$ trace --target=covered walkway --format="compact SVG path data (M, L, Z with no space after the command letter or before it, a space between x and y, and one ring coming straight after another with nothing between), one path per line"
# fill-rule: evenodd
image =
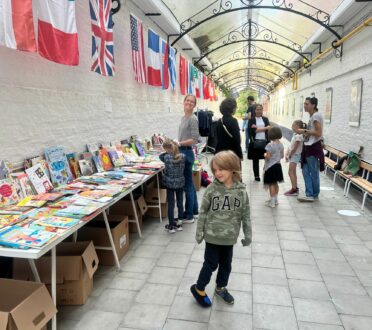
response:
M113 330L146 329L189 330L248 330L252 329L289 330L372 330L372 230L371 211L357 217L344 217L336 212L341 209L359 210L359 201L344 198L340 186L332 190L322 190L319 202L311 203L299 203L295 197L287 197L282 194L289 186L289 180L280 186L279 206L273 210L264 206L267 195L261 184L253 180L251 164L245 161L243 171L251 203L253 238L252 246L246 249L237 244L234 249L233 268L229 287L236 300L232 307L214 297L212 309L203 309L197 305L190 293L189 286L195 282L203 260L204 244L197 245L195 241L195 224L184 225L184 231L172 235L164 231L164 223L149 219L144 224L144 240L131 236L130 251L122 261L122 271L118 274L115 268L101 267L94 279L94 292L84 307L61 307L58 320L60 329L67 330ZM325 189L332 187L332 180L321 175L321 187ZM206 291L213 297L213 279ZM202 196L204 188L197 195Z

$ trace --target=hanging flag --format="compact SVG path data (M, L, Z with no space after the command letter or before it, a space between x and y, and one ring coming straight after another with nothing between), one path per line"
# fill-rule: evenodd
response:
M170 83L172 90L175 90L176 84L177 75L176 72L176 52L174 48L170 47L169 48L169 54L168 61L169 73Z
M162 49L162 56L161 63L162 63L161 67L162 87L163 90L168 89L169 85L169 79L168 60L168 45L165 40L161 39Z
M188 74L188 62L185 58L180 55L179 77L180 82L180 86L181 94L184 95L188 93L188 79L189 81Z
M38 0L38 44L39 54L48 60L67 65L79 65L78 35L76 26L75 9L75 0Z
M210 98L209 89L209 79L205 76L203 76L203 91L204 99L207 100Z
M91 29L92 33L92 58L93 62L91 68L91 70L105 76L115 76L114 57L113 26L111 10L111 0L90 0Z
M204 99L204 90L203 85L204 77L205 77L203 73L200 72L199 75L198 83L199 85L199 89L198 87L199 92L200 96L199 94L200 99Z
M159 36L153 31L149 29L148 32L148 60L149 62L147 70L148 76L148 84L154 86L162 86L161 75L161 69L160 48L159 50L160 41Z
M142 22L137 18L131 14L130 14L131 39L132 58L133 68L135 75L135 80L140 83L146 83L146 67L144 53L143 29Z
M198 76L198 71L196 67L194 67L190 62L189 65L189 75L188 92L189 94L196 95L196 88Z
M32 0L25 0L21 1L13 0L0 0L0 45L10 48L24 51L35 52L37 51L34 29L32 6Z

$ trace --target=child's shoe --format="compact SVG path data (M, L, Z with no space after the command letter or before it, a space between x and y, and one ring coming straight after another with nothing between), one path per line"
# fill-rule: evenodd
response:
M190 287L190 290L192 294L198 303L203 307L211 307L212 305L212 303L207 294L205 294L205 296L199 294L196 289L196 284L195 284Z
M175 226L177 231L181 231L183 230L182 225L182 220L176 219L176 224Z
M172 226L168 224L166 225L165 226L165 230L166 230L170 233L175 233L176 231L176 226Z
M234 304L234 297L230 294L226 288L223 288L225 287L219 289L216 287L215 291L215 295L216 295L220 297L228 304Z
M270 200L265 201L265 205L272 208L275 208L276 205L274 200L273 202L270 198Z
M299 194L299 188L294 189L292 188L283 194L286 196L298 196Z

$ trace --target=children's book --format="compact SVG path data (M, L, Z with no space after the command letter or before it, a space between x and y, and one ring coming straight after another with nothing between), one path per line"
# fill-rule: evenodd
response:
M110 179L109 178L93 175L95 176L88 176L80 177L78 180L81 182L89 184L93 184L97 185L99 184L103 184L107 183Z
M54 216L54 214L59 210L54 208L48 207L41 207L43 208L39 208L33 209L23 215L23 218L31 218L36 219L41 218Z
M30 181L26 173L24 172L20 172L16 173L11 173L11 176L14 182L17 184L19 193L18 194L20 198L24 198L31 195L34 195L35 193L33 189Z
M48 165L45 159L44 160L41 156L38 156L34 157L28 158L24 160L24 168L27 169L32 167L40 163L45 173L50 180L50 174Z
M137 154L135 155L139 155L139 153L137 149L136 145L133 141L130 145L131 145L131 149Z
M45 193L50 191L54 188L53 187L43 168L41 164L36 164L30 168L26 169L26 173L33 187L37 193Z
M93 170L90 163L87 160L83 159L84 160L79 160L79 165L81 174L84 176L88 176L93 174Z
M99 200L102 202L103 202L102 198L105 198L105 202L109 201L113 198L111 198L113 195L112 191L108 190L94 190L90 191L84 191L79 194L81 196L85 198L95 200Z
M89 153L94 154L98 152L99 150L98 144L96 143L90 143L92 144L87 144L87 149Z
M20 215L34 208L26 206L24 206L10 205L0 209L0 214L9 215Z
M32 199L37 200L54 201L63 196L63 194L59 193L43 193L45 194L40 194L32 196Z
M34 222L37 225L49 227L64 228L70 228L80 222L80 219L63 217L51 216L53 217L45 217L41 218Z
M103 169L106 171L108 171L113 170L113 166L110 159L107 149L103 147L99 150L99 154L102 162Z
M73 179L75 179L81 176L80 170L79 168L79 164L76 151L72 153L66 154L66 156L69 166Z
M20 218L19 215L0 215L0 229L5 228L5 227L14 225L24 220L25 219Z
M17 203L19 198L17 194L16 189L11 179L2 179L4 180L0 180L0 207Z
M8 162L4 160L0 160L0 180L4 180L4 179L8 178L10 173L9 164Z
M118 154L116 150L112 149L113 150L108 150L108 154L112 163L114 166L115 167L119 167L124 164L121 164L121 160L119 158Z
M76 218L80 219L97 211L100 207L96 206L87 206L71 205L66 208L58 210L55 214L55 216L68 217Z
M40 207L44 205L48 201L44 200L39 200L33 199L33 196L28 196L25 198L16 205L19 206L23 206L36 207Z
M55 146L57 147L52 147L45 149L45 157L49 167L51 176L51 180L54 186L57 187L61 185L66 184L72 180L72 175L67 161L66 154L62 146Z
M3 245L15 247L25 246L37 248L41 248L45 244L54 238L57 234L42 230L34 229L17 226L12 226L7 229L1 232L0 233L0 244Z
M103 165L102 160L98 152L98 150L96 153L92 153L92 159L97 170L97 172L103 172L104 170L104 169Z
M70 196L67 196L51 204L49 204L49 207L54 208L65 208L72 204L75 201L77 197L74 195Z
M136 142L135 145L138 152L139 156L143 156L141 157L145 156L145 153L142 146L140 142Z
M91 169L93 173L96 172L96 168L93 161L93 154L89 152L84 152L81 159L86 161L88 162ZM95 152L98 153L98 152L99 151Z

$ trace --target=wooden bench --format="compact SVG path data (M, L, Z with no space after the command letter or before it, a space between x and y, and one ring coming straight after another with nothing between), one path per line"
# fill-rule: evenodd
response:
M328 169L332 170L334 174L333 181L333 186L335 185L335 181L337 176L338 176L342 177L345 181L344 182L344 195L346 194L346 190L351 176L345 174L341 171L335 170L335 166L336 166L340 158L341 158L347 155L346 153L342 151L332 147L328 145L325 145L324 148L326 150L332 155L336 157L336 161L332 159L329 157L325 156L325 169L324 174L326 175Z
M363 171L361 177L351 177L348 182L346 193L346 197L348 196L349 192L350 186L353 185L362 190L363 194L363 199L361 207L361 210L363 210L367 196L372 196L372 182L368 181L371 177L372 173L372 164L368 163L367 162L362 160L361 162L361 166L360 166Z

